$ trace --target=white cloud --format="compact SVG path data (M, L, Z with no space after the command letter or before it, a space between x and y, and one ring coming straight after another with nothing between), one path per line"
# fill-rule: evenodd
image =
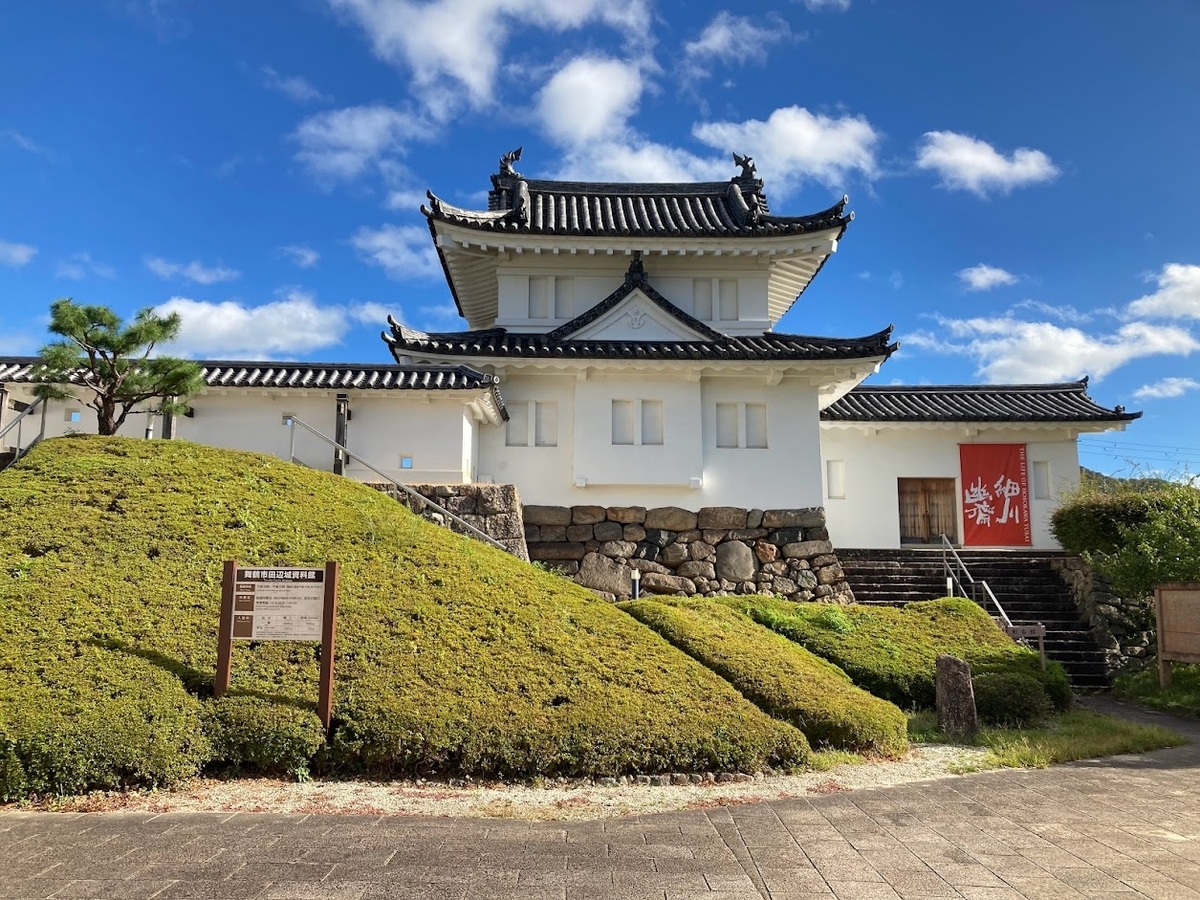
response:
M752 119L741 122L714 122L698 124L692 128L694 136L704 143L726 153L734 151L754 155L761 174L775 193L786 194L796 189L804 180L813 179L829 186L841 185L850 174L856 172L871 180L878 174L874 150L882 137L863 116L844 116L836 118L810 112L801 106L777 108L766 121Z
M957 275L970 291L986 291L998 286L1015 284L1019 279L1005 269L982 264L960 270Z
M89 276L110 279L115 277L116 273L111 266L94 261L88 252L75 253L65 260L60 260L56 267L56 277L72 280L83 280Z
M1200 266L1172 263L1164 266L1158 274L1148 278L1157 282L1158 291L1130 303L1126 311L1128 315L1138 317L1200 319Z
M37 248L31 245L0 240L0 265L12 267L21 267L30 262L37 252Z
M339 306L319 307L311 294L293 289L281 299L257 306L248 306L233 302L207 302L176 296L155 308L160 315L178 313L182 320L179 339L167 348L171 353L194 357L259 359L305 354L317 349L338 344L347 330L347 311Z
M1200 381L1191 378L1181 377L1167 377L1155 383L1143 386L1134 392L1133 397L1138 400L1173 398L1181 396L1189 391L1200 389Z
M635 112L643 88L642 77L637 65L603 56L583 56L573 59L553 75L537 95L537 113L546 132L561 145L574 146L620 135L624 131L627 119Z
M1007 194L1013 188L1052 180L1061 173L1048 156L1040 150L1019 147L1008 158L986 142L968 135L945 131L932 131L925 134L919 147L916 163L917 168L936 171L941 177L943 186L952 189L964 189L984 198L992 190Z
M1027 383L1064 381L1090 375L1097 380L1134 359L1158 355L1186 356L1200 349L1200 342L1184 329L1138 322L1127 323L1111 334L1089 335L1078 329L1042 322L1029 322L1004 316L995 318L939 319L947 335L919 332L904 339L907 345L938 352L962 354L976 360L978 374L990 383Z
M239 271L218 265L210 267L196 261L185 263L172 262L160 257L147 257L144 264L152 273L165 280L169 280L180 277L192 282L206 285L237 280L241 275Z
M377 168L386 174L398 168L397 158L403 153L407 140L426 137L427 126L416 117L383 105L351 107L317 114L301 122L292 137L300 145L295 157L318 179L328 182L353 180L373 168Z
M889 277L889 284L894 290L898 290L903 287L904 281L903 275L899 270L894 270Z
M372 302L366 302L350 307L349 314L354 320L364 325L376 325L382 327L386 325L388 315L392 314L398 321L401 317L399 311L383 304Z
M1094 318L1094 314L1082 312L1070 305L1062 305L1058 306L1031 299L1026 299L1014 305L1011 311L1022 310L1029 310L1044 316L1050 316L1064 322L1072 324L1085 324L1091 322Z
M401 188L390 191L384 205L388 210L416 211L427 199L425 190L420 188ZM486 191L483 197L486 203Z
M493 88L510 31L514 25L558 32L577 29L595 22L620 30L633 42L642 41L650 32L650 16L645 0L436 0L420 3L410 0L327 0L332 7L366 31L376 57L412 72L412 92L436 118L444 120L453 114L463 96L474 107L486 106L492 99Z
M803 0L804 4L808 10L815 12L825 10L831 10L843 12L849 9L851 5L851 0Z
M273 67L263 66L261 70L263 87L282 94L297 102L302 103L321 101L327 101L331 99L300 75L282 76Z
M310 268L316 265L320 257L319 252L312 248L302 245L288 245L279 248L280 252L287 256L293 264L302 269Z
M694 41L686 42L683 47L685 65L681 68L685 78L698 80L710 76L710 64L740 65L750 62L765 63L770 45L791 38L788 23L777 15L768 16L765 26L756 25L749 17L735 16L727 11L720 11Z
M351 239L351 244L368 263L381 267L389 277L399 280L417 278L438 278L442 273L441 265L426 227L385 225L378 229L360 228Z
M27 152L51 158L53 157L52 151L40 145L19 131L11 128L0 131L0 137L4 137L14 145Z
M655 182L718 180L731 175L732 165L723 159L699 157L685 150L652 142L638 135L629 134L624 142L600 141L571 149L565 155L556 177L572 180L599 180Z

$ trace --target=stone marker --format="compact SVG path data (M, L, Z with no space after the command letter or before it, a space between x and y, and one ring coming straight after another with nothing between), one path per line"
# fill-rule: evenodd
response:
M941 654L936 657L936 705L939 728L948 735L960 737L970 737L978 732L978 720L973 691L970 666L966 661L946 654Z

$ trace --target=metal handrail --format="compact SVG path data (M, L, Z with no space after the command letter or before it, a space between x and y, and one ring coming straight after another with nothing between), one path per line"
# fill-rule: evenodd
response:
M285 421L292 429L292 458L294 462L294 426L298 425L343 453L349 458L355 460L374 473L402 490L423 504L431 507L460 525L477 538L505 552L511 552L503 544L456 514L451 512L405 484L396 480L330 437L325 435L295 416L288 416Z
M37 445L45 436L47 406L43 397L37 397L34 402L25 407L13 421L0 430L0 441L15 427L17 431L17 438L12 458L0 466L0 472L6 471ZM42 415L39 432L27 447L23 447L22 431L24 418L40 406Z
M32 404L29 404L26 408L20 412L18 416L0 430L0 441L15 427L18 427L22 420L29 415L44 402L44 398L37 397Z

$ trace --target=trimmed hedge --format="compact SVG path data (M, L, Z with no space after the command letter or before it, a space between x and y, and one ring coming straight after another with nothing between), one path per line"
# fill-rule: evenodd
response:
M725 601L757 621L840 667L858 686L903 708L932 708L935 702L936 657L943 652L968 660L974 675L1016 672L1034 678L1057 709L1070 708L1071 693L1064 669L1051 661L1043 674L1038 654L1016 644L999 629L983 609L967 599L953 598L911 603L902 608L857 605L841 606L795 603L771 598L745 597Z
M1017 672L986 672L973 675L972 679L976 708L980 721L986 724L1010 728L1029 728L1045 723L1054 712L1054 706L1041 683L1031 675Z
M209 448L181 441L143 441L89 436L46 440L0 479L0 796L176 781L205 765L280 772L314 771L380 777L430 773L514 777L704 770L743 771L802 764L809 750L801 732L762 713L720 678L586 590L414 516L393 499L357 483L262 455ZM332 558L342 562L334 717L331 738L310 758L318 672L315 643L236 642L229 700L207 701L214 675L222 561L227 558L251 565L319 565Z
M733 685L762 710L799 728L812 743L896 758L907 750L907 718L897 707L854 686L844 672L723 604L703 600L669 601L660 599L631 601L620 604L621 608Z

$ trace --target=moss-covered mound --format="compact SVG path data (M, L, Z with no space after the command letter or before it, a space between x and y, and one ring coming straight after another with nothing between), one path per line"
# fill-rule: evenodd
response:
M843 669L857 685L904 708L928 708L934 706L936 657L940 654L951 654L971 662L973 675L1012 673L1026 674L1041 684L1050 702L1061 711L1071 704L1071 691L1063 668L1052 661L1042 673L1038 654L1020 646L1000 630L982 608L967 599L953 598L911 603L902 608L859 605L843 606L795 603L766 597L729 598L730 604L757 621Z
M814 744L897 757L907 749L907 718L901 710L855 686L843 671L723 604L701 600L663 600L628 601L620 607L662 635L666 640L720 675L763 710L798 727Z
M400 504L366 487L269 457L174 442L74 437L47 441L0 478L0 797L122 784L169 783L207 763L271 770L315 766L325 771L390 776L420 772L518 776L695 770L743 770L804 763L808 747L801 732L762 713L717 676L581 588L411 515ZM318 565L331 558L342 562L334 724L328 743L316 738L317 645L292 642L237 642L230 701L211 701L222 568L225 558L252 565Z

